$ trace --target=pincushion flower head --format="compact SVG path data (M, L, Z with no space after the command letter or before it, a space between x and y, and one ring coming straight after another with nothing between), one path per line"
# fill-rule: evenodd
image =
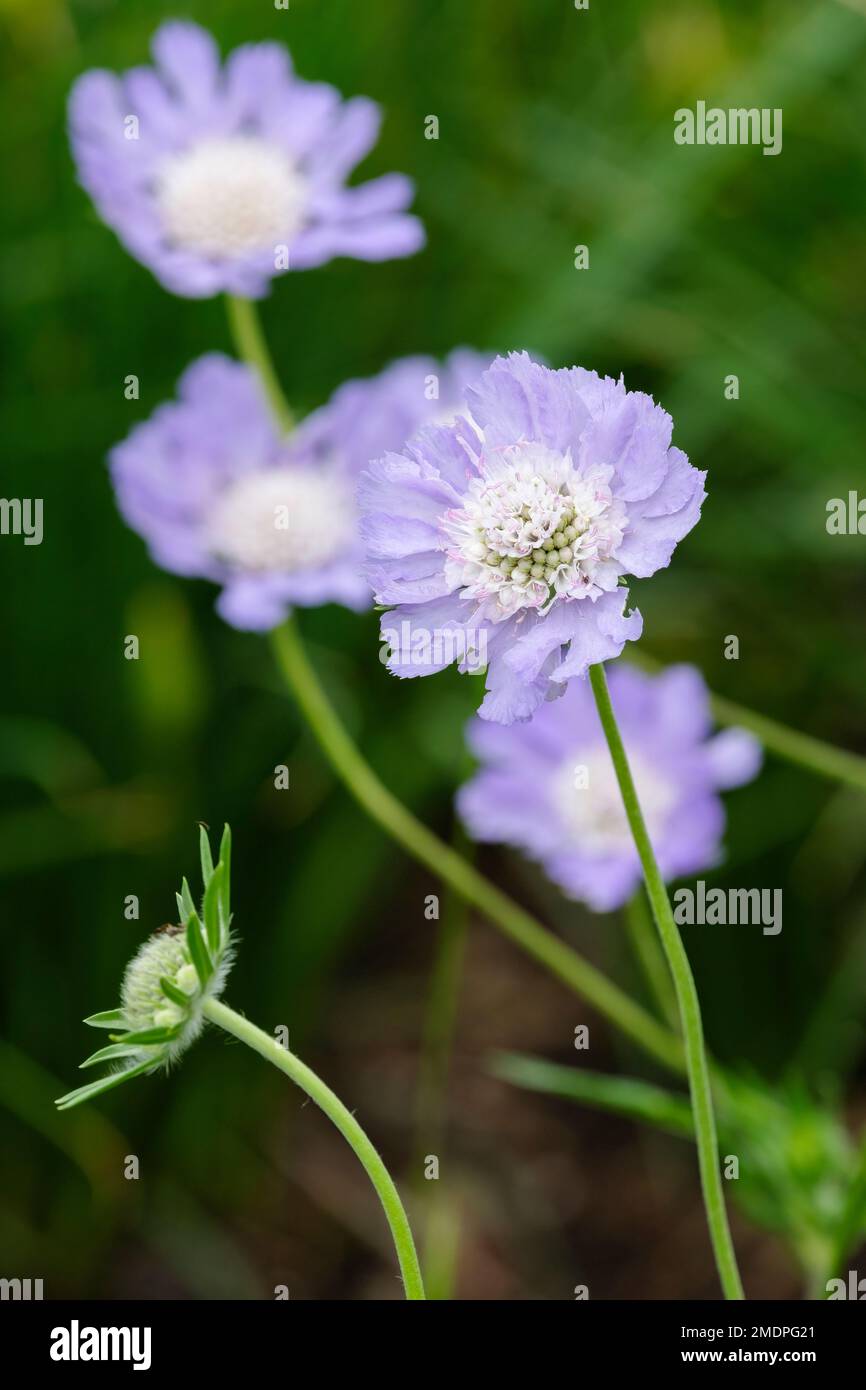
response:
M650 397L580 368L552 370L519 352L497 360L465 394L466 412L454 425L422 429L401 451L379 458L362 477L359 493L370 580L379 603L394 606L382 621L383 639L392 646L389 669L402 678L430 674L458 660L462 669L487 664L487 693L479 711L482 717L503 723L530 717L539 704L591 665L619 656L626 641L639 637L643 620L628 610L624 576L647 577L669 562L675 545L698 521L706 477L671 445L672 420Z
M588 683L572 681L562 699L544 705L529 722L510 730L475 718L468 731L468 743L481 763L478 772L458 793L458 809L473 839L514 845L542 864L549 877L571 896L602 912L626 903L641 881L641 870L610 754ZM652 677L618 663L609 673L610 692L651 841L665 880L712 868L719 861L725 814L718 791L751 780L761 764L758 741L741 729L729 729L712 737L708 692L699 671L686 665L673 666Z
M346 383L287 438L278 431L256 374L249 368L217 353L195 361L180 378L177 401L162 405L111 452L111 470L120 509L128 523L144 537L157 564L176 573L205 578L223 586L217 607L223 619L241 629L268 630L281 621L289 608L335 602L359 611L370 606L373 597L363 573L364 548L358 532L355 493L359 472L378 451L399 447L421 422L455 410L463 383L482 369L486 359L461 349L442 366L427 357L398 361L375 378Z
M218 863L214 866L207 833L201 829L200 844L204 894L200 913L196 910L186 878L176 898L180 923L161 927L144 943L127 967L122 982L120 1007L85 1018L88 1025L109 1031L111 1042L88 1057L81 1066L87 1068L104 1063L117 1064L109 1074L58 1099L57 1106L64 1110L136 1077L168 1068L197 1038L203 1027L203 1009L207 1001L220 998L232 963L230 889L231 836L227 825L222 836Z
M266 295L271 278L285 270L315 267L339 255L375 261L411 254L423 244L422 224L406 212L414 191L409 179L391 173L358 186L346 187L345 179L376 142L380 121L378 106L364 97L343 101L331 85L305 82L293 73L287 50L275 43L247 44L233 51L223 66L211 34L195 24L175 20L159 27L151 45L156 66L135 68L119 76L97 69L78 79L70 97L70 137L80 179L103 219L169 291L193 298L224 292L252 298Z

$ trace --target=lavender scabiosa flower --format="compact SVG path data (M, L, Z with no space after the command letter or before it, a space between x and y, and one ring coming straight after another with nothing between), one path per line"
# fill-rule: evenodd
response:
M349 382L287 438L278 433L256 374L248 367L219 354L208 354L191 365L180 379L177 401L162 405L110 453L111 470L120 508L127 522L144 536L157 563L176 573L205 578L224 586L216 607L224 619L240 629L269 630L293 607L335 602L358 611L371 606L372 594L363 573L363 545L358 534L354 494L359 473L377 451L398 446L421 422L456 406L464 381L481 370L486 359L462 349L441 366L432 359L412 358L397 362L372 379Z
M267 630L281 620L290 606L337 602L358 610L369 605L369 587L359 573L359 545L356 534L353 496L354 480L339 463L315 467L279 435L257 377L251 369L219 354L209 354L192 363L179 380L177 401L163 404L110 453L110 467L119 505L125 520L145 538L155 562L174 573L205 578L223 586L217 606L223 619L242 629Z
M474 839L516 846L538 861L566 893L603 912L625 904L641 881L641 869L613 764L588 683L572 681L562 699L544 705L530 722L509 730L476 718L468 730L469 744L482 766L458 794L458 810ZM609 675L610 693L651 840L663 877L667 880L713 867L719 860L725 817L718 791L753 778L761 763L761 747L753 736L734 727L712 737L708 690L697 669L678 664L652 677L620 664Z
M151 44L156 67L138 67L118 76L99 69L80 76L70 96L70 137L80 179L104 221L170 292L197 299L223 292L256 299L266 294L272 277L288 269L309 269L340 255L375 261L414 253L424 242L420 221L406 213L414 191L410 180L394 172L355 187L345 186L346 177L376 142L381 118L376 103L361 97L344 102L331 85L305 82L293 73L287 50L275 43L247 44L233 51L222 68L217 45L209 32L192 23L172 20L158 28Z
M466 393L466 411L452 426L423 428L399 453L387 454L362 475L359 493L370 580L378 602L394 606L383 620L383 638L392 645L389 669L401 678L430 674L458 660L462 670L487 662L487 691L480 717L506 723L530 717L541 702L592 665L619 656L626 641L641 635L641 615L627 612L623 576L647 577L669 562L675 545L697 521L704 496L703 477L671 443L672 419L647 396L584 369L551 370L523 352L499 358Z

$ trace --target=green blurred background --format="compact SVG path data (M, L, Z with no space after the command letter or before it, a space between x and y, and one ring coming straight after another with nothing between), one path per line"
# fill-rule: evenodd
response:
M209 1035L170 1080L152 1079L59 1118L51 1099L71 1086L89 1041L79 1019L114 1004L122 968L143 936L171 916L179 874L195 871L195 822L233 823L235 909L242 947L228 997L268 1030L280 1025L357 1112L423 1217L425 1186L413 1156L419 1040L435 935L423 899L438 887L366 822L331 776L281 688L266 641L228 629L213 614L214 590L159 573L116 513L104 463L107 449L166 397L192 357L229 344L222 302L172 299L121 249L76 184L65 136L65 95L83 69L141 64L158 21L180 13L210 26L225 49L256 38L285 41L302 76L375 97L386 111L382 139L361 173L410 172L430 244L417 258L376 267L346 260L277 282L262 315L289 396L302 411L403 353L530 347L558 366L579 362L653 393L675 418L675 440L710 477L705 516L666 572L634 587L653 656L695 662L718 692L843 746L866 751L863 538L826 535L826 500L866 486L864 463L866 4L777 0L592 0L584 13L567 0L292 0L288 12L269 4L0 0L4 364L2 378L3 496L45 498L45 543L0 537L4 622L0 722L0 890L2 897L0 1276L44 1277L47 1297L268 1297L283 1283L294 1298L398 1297L384 1225L362 1175L327 1123L254 1057ZM488 1052L506 1046L574 1062L574 1026L590 1020L596 1069L647 1070L615 1035L481 922L471 922L440 1183L459 1222L458 1297L567 1300L580 1282L597 1298L712 1297L716 1288L689 1146L511 1088L487 1074ZM819 1096L839 1097L853 1132L866 1116L863 1021L866 1002L866 824L863 798L770 759L759 782L730 796L729 858L713 882L784 889L784 932L774 939L749 928L686 928L714 1053L776 1084L793 1065ZM377 663L376 620L330 608L301 615L312 653L342 712L386 782L446 836L476 684L453 677L398 684ZM566 903L517 856L485 850L484 869L637 993L620 923ZM757 147L681 148L673 143L673 110L696 103L783 107L784 152L767 159ZM798 1274L780 1242L740 1216L735 1227L749 1293L771 1297L798 1293ZM291 791L273 790L275 764L291 765ZM124 660L125 634L140 636L141 660ZM141 400L124 400L126 374L140 376ZM723 659L726 635L740 637L740 660ZM126 895L140 897L140 921L124 919ZM575 245L589 245L590 269L574 269ZM123 1179L128 1154L140 1157L140 1180ZM426 115L439 116L440 140L424 139ZM724 396L727 374L739 376L739 400Z

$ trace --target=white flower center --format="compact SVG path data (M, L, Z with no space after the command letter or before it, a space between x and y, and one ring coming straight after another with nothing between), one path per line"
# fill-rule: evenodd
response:
M633 841L614 768L607 749L603 747L581 751L558 769L551 784L554 804L577 848L593 857L622 854L633 849ZM629 761L638 796L651 840L660 838L676 799L675 787L657 768L638 754L629 753Z
M536 443L523 443L482 454L463 507L447 513L443 525L449 540L445 573L453 589L462 589L462 596L479 603L487 620L500 621L527 607L546 611L556 599L594 598L617 585L620 572L613 558L622 539L626 522L625 507L613 497L609 484L613 469L600 465L577 472L569 452L561 454Z
M212 553L235 567L249 571L290 573L322 567L332 561L354 537L354 505L350 489L335 475L301 467L276 469L249 474L235 481L217 498L207 522L207 540Z
M241 135L203 140L184 152L169 157L160 170L155 192L167 234L177 246L211 258L236 258L252 252L270 250L289 241L302 225L307 199L306 182L280 150L258 137Z

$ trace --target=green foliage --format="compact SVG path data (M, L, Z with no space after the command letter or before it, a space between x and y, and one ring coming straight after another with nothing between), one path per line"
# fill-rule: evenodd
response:
M832 1108L817 1103L799 1082L789 1082L772 1090L755 1077L728 1077L722 1138L740 1158L739 1178L733 1191L742 1208L756 1223L783 1236L794 1249L805 1272L820 1294L827 1279L840 1273L841 1263L866 1231L866 1194L863 1183L864 1155L851 1141L842 1119Z
M759 1078L725 1072L716 1074L715 1084L721 1152L729 1194L754 1223L783 1237L795 1253L814 1293L819 1296L866 1230L866 1138L855 1147L841 1118L835 1110L812 1099L801 1082L790 1081L773 1089ZM519 1054L500 1054L490 1061L493 1074L514 1085L618 1114L680 1137L694 1137L688 1098L635 1079L604 1075Z
M182 13L212 27L223 47L267 38L289 41L298 71L383 103L383 139L360 172L404 169L415 179L430 244L416 259L376 266L348 261L282 279L263 306L264 323L292 403L303 414L339 385L408 352L528 346L558 365L577 361L653 392L675 417L675 440L709 476L705 516L667 571L637 589L650 653L664 660L694 660L721 695L852 749L865 749L862 538L826 535L825 500L862 484L864 312L862 153L866 27L856 5L624 0L578 12L562 0L444 0L422 8L381 0L292 0L290 13L223 0L187 0ZM47 536L39 549L0 539L5 659L0 700L0 928L5 935L1 1034L27 1062L0 1091L3 1171L0 1223L5 1247L74 1297L104 1291L105 1233L92 1225L92 1189L107 1192L109 1161L87 1160L102 1176L75 1186L84 1153L116 1152L87 1134L72 1160L64 1145L74 1123L107 1123L95 1106L58 1121L48 1104L80 1043L79 1000L112 998L125 960L161 920L196 821L234 824L244 922L255 924L255 947L240 965L249 1013L331 1033L347 998L381 990L381 1029L395 1049L414 1044L389 1002L423 971L428 934L410 918L420 880L336 789L276 685L266 645L219 622L211 586L162 575L118 515L104 463L107 450L164 400L195 355L230 348L222 304L172 299L122 249L77 187L63 131L68 85L84 69L142 64L154 26L179 7L146 0L4 6L0 130L11 168L0 210L4 247L0 284L6 346L1 412L5 496L44 496ZM866 997L863 799L839 805L821 782L772 761L760 782L728 797L728 858L713 883L785 888L784 932L773 940L745 929L685 928L712 1051L775 1078L793 1059L806 1077L857 1077ZM267 1130L273 1096L229 1057L216 1075L190 1061L176 1076L158 1141L149 1087L131 1087L110 1103L121 1152L146 1151L163 1232L159 1269L178 1267L174 1212L195 1230L200 1253L177 1274L184 1289L212 1289L240 1212L268 1217L267 1186L238 1134ZM388 785L446 831L474 681L390 682L377 661L376 619L329 609L303 616L330 691ZM784 153L673 147L672 110L701 98L752 101L784 106ZM490 1044L526 1047L524 1013L515 1006ZM547 895L547 912L587 936L592 922ZM505 853L489 857L490 872L511 884L523 870ZM271 768L290 759L293 793L273 792ZM238 1117L213 1154L212 1114ZM142 659L123 660L123 637L139 634ZM573 269L574 244L590 246L590 271ZM422 139L426 113L439 115L440 140ZM740 660L723 659L725 634L739 634ZM196 905L185 884L177 913L187 923ZM724 399L726 374L740 376L739 400ZM365 1073L353 1033L345 1065ZM527 1013L536 976L521 962ZM127 374L139 376L140 400L124 398ZM140 919L123 915L127 895L139 897Z

